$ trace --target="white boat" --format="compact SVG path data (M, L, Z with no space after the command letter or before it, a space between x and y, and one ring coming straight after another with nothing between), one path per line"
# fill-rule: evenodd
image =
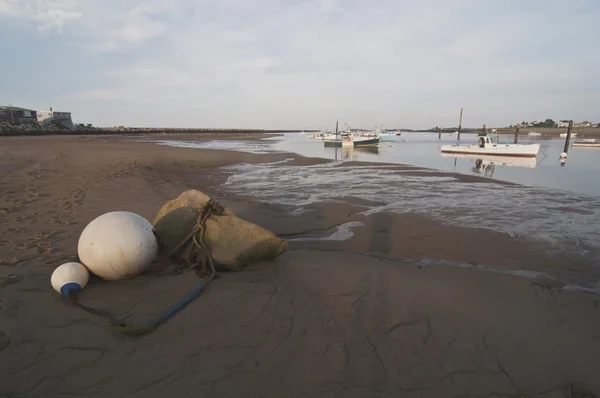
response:
M528 136L540 136L543 134L536 132L530 132L529 131Z
M317 134L308 137L314 139L319 140L329 140L337 138L335 134L328 131Z
M566 137L567 137L567 133L561 133L559 136L563 138ZM572 132L571 137L577 137L577 133L573 133Z
M572 146L574 147L591 148L600 148L600 142L597 142L596 139L582 139L584 140L578 142L574 142Z
M441 148L441 152L457 154L473 154L478 155L501 156L524 157L535 157L539 150L541 144L500 144L495 141L495 136L491 134L479 134L478 144L468 145L443 145Z
M376 128L375 133L380 139L382 141L395 141L396 133L397 132L390 132L385 129L386 128L380 127L382 128Z

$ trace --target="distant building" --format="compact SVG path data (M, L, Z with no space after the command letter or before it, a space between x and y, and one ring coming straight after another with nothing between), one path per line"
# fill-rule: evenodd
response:
M19 123L37 123L37 111L24 108L9 106L0 106L0 122Z
M573 123L573 127L576 128L583 128L594 127L594 124L590 122L584 121L586 122L578 123ZM568 121L565 122L563 121L559 122L558 121L557 127L565 128L568 127L569 123Z
M44 111L37 111L37 119L38 123L43 124L61 124L65 127L69 128L73 126L73 124L70 112L63 112L53 111L51 107L50 110Z

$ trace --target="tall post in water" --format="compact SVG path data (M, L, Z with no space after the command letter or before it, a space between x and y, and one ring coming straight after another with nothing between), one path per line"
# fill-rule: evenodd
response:
M519 143L518 142L520 128L520 124L517 124L516 127L514 141L515 144Z
M336 142L338 138L338 120L336 120L336 133L335 131L336 137Z
M571 138L573 122L571 119L569 122L566 140L565 139L564 153L567 154L569 149Z
M463 109L461 106L460 118L458 131L458 135L457 139L460 140L460 138L462 127Z
M441 140L442 130L443 129L439 128L438 135L438 140Z

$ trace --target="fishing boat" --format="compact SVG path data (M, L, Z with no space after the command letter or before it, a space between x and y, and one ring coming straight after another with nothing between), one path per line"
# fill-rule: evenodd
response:
M540 149L540 144L501 144L496 142L494 134L484 133L480 133L479 135L478 143L470 145L443 145L441 148L441 152L457 154L469 154L495 156L531 157L535 157Z
M582 141L574 142L572 146L574 147L591 148L600 148L600 142L597 142L596 139L582 139Z
M338 123L336 120L336 130L335 139L328 139L324 140L324 146L329 147L376 147L379 145L380 139L378 136L362 136L359 134L350 133L338 134Z

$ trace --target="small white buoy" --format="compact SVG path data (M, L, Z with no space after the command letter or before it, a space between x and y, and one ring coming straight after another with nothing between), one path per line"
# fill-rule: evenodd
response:
M137 275L150 265L157 252L158 243L154 234L152 225L144 218L132 212L116 211L101 215L89 223L83 231L78 241L78 252L80 260L94 274L106 280L119 280Z
M564 152L560 154L560 158L562 159L567 158L567 154L568 153Z
M70 262L61 265L55 269L51 277L51 285L57 292L65 296L76 294L86 286L89 280L89 273L86 267L79 263L75 262Z

